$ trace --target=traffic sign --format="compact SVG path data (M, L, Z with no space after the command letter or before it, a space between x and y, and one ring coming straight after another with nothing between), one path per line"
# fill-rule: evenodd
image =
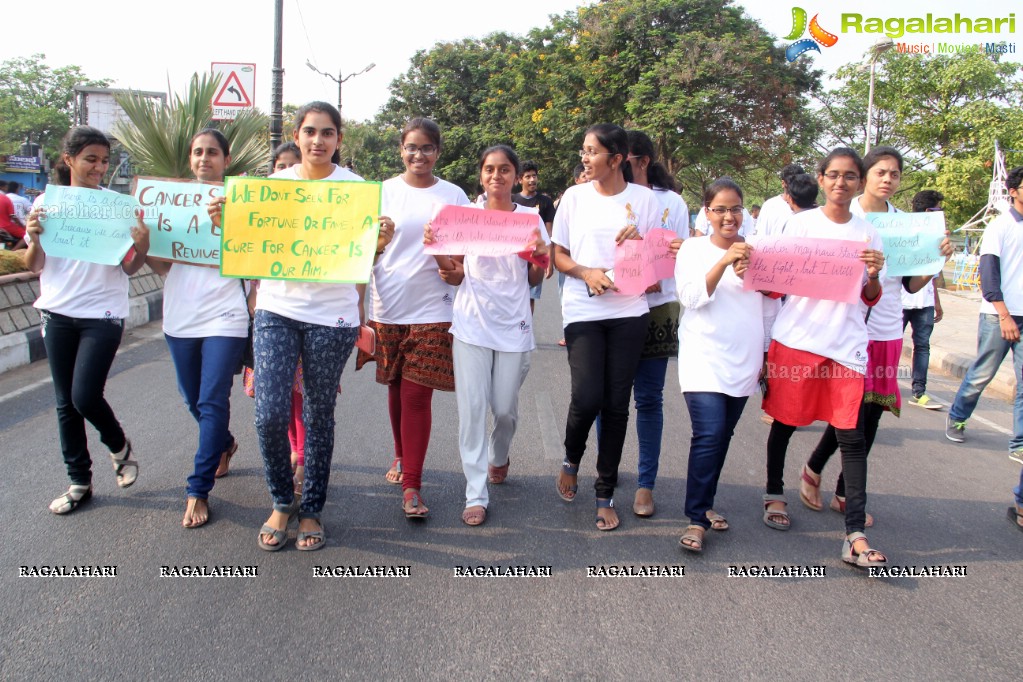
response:
M245 63L214 62L211 66L213 75L220 75L220 83L212 103L213 115L213 120L230 120L235 118L240 111L254 107L255 64Z

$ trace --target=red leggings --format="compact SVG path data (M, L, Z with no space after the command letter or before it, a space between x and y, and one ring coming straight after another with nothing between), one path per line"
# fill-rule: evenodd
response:
M402 462L402 489L420 489L422 472L429 441L432 421L432 399L433 389L411 381L400 379L388 385L388 404L390 419L395 445L395 457Z

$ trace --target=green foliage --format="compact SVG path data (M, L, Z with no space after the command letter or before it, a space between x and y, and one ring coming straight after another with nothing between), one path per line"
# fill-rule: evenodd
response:
M74 112L74 86L107 87L109 80L89 80L79 66L68 66L51 69L45 62L45 54L35 54L30 57L22 57L5 60L0 66L0 153L7 154L17 153L25 138L31 134L32 141L41 145L47 157L55 161L63 137L72 125Z
M872 145L892 145L904 154L907 170L895 203L908 209L912 196L921 189L937 189L945 195L945 212L950 227L961 225L986 204L996 138L1003 148L1019 149L1023 142L1023 65L1001 61L996 57L975 53L929 56L891 52L881 55L876 69L874 102L876 131L872 131ZM821 121L829 135L821 142L864 148L869 72L852 63L836 72L843 85L822 96Z
M367 180L383 181L402 172L403 166L398 152L400 132L397 128L371 122L346 124L341 150L342 163L349 158L353 159L354 171Z
M231 161L226 170L226 175L238 175L264 168L268 162L268 146L266 141L267 117L254 110L241 112L233 121L213 122L211 105L220 77L194 74L186 97L175 96L171 104L162 105L131 91L116 97L132 124L115 124L114 134L132 156L140 174L171 178L192 178L189 162L191 138L202 129L212 127L220 129L230 142Z

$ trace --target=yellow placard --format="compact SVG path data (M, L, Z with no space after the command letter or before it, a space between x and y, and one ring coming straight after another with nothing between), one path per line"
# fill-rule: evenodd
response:
M226 179L221 248L221 275L231 277L335 283L368 283L373 263L379 228L381 184L377 182L288 180L251 177L230 177Z

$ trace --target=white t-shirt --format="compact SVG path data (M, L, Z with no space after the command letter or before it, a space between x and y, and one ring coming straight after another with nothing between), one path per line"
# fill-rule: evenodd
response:
M910 293L904 289L902 290L901 299L903 309L920 309L928 307L933 307L935 304L935 292L933 280L927 283L927 285L915 294Z
M243 281L238 279L222 277L216 268L180 263L174 263L165 279L163 293L163 332L175 338L247 337L249 321Z
M705 236L709 236L712 232L712 228L703 206L701 206L697 213L694 226L694 230L701 232ZM748 233L752 235L754 220L748 211L744 206L742 215L743 217L738 234L745 238Z
M635 225L643 236L651 228L660 226L661 209L653 190L631 183L617 195L605 196L598 193L593 182L567 188L554 219L552 242L568 249L574 261L583 266L608 270L614 267L616 243L615 239L619 232L628 225ZM603 320L643 316L649 309L645 294L627 295L611 291L599 296L588 296L586 283L582 279L567 276L562 297L562 313L564 327L574 322Z
M749 396L757 391L759 375L769 343L775 307L763 305L770 300L758 291L743 291L743 281L735 275L731 266L726 268L713 294L707 296L706 275L727 251L714 245L709 236L688 239L681 247L676 262L676 277L679 299L687 311L680 321L678 369L680 385L683 392L703 391L721 393L735 397Z
M462 342L502 352L527 352L535 349L528 281L529 263L517 255L490 257L467 255L464 260L465 277L456 290L450 333ZM518 212L536 213L541 236L547 241L546 228L536 209L515 204L514 210Z
M450 322L452 318L452 306L456 289L438 277L438 265L433 256L425 253L422 241L424 227L433 217L435 205L470 205L468 198L458 186L440 179L429 188L415 188L408 185L400 175L383 182L382 213L395 222L394 237L374 266L369 288L370 319L387 324L421 324Z
M356 284L317 283L280 280L261 280L257 299L257 309L265 310L297 321L329 327L358 327L360 322ZM335 165L333 172L323 180L338 181L363 181L361 177L344 168ZM283 179L303 179L297 174L302 168L299 164L273 174L268 177Z
M1010 314L1016 316L1023 315L1023 221L1017 222L1011 213L1007 212L1000 215L985 228L979 252L980 256L989 255L999 256L1001 289L1005 304ZM980 314L998 314L991 302L981 299Z
M102 265L78 260L46 255L44 265L39 277L40 287L40 296L34 304L35 308L74 318L89 319L111 318L122 319L127 317L129 312L128 292L129 288L129 278L120 265ZM33 207L45 206L45 194L40 194L34 202ZM26 231L26 242L32 242L32 236Z
M875 304L872 310L864 303L860 302L860 312L866 317L869 309L869 317L867 321L868 338L872 341L889 341L903 338L902 311L902 294L905 290L902 284L902 277L885 277L880 278L882 289L882 296ZM865 212L860 203L861 196L853 200L850 206L850 210L853 215L865 218ZM887 206L887 213L900 212L889 202Z
M659 216L660 222L659 227L671 230L684 240L689 237L689 211L682 197L676 193L666 189L654 188L654 194L662 209ZM647 294L647 301L650 308L677 300L675 281L674 277L661 280L661 291Z
M749 236L758 238L782 235L786 223L793 213L791 208L782 195L777 195L766 200L763 205L756 221L754 230Z
M813 353L830 359L859 373L865 373L868 336L859 302L853 304L788 295L774 323L773 338L788 347ZM834 223L824 215L822 209L818 208L794 214L786 223L785 237L827 238L862 242L865 248L882 250L882 238L870 223L854 214L846 224ZM865 285L867 281L865 265L861 281ZM883 268L880 277L886 276Z
M7 195L11 200L15 210L15 214L24 226L27 222L27 218L32 208L32 202L19 194L15 193L8 193Z

